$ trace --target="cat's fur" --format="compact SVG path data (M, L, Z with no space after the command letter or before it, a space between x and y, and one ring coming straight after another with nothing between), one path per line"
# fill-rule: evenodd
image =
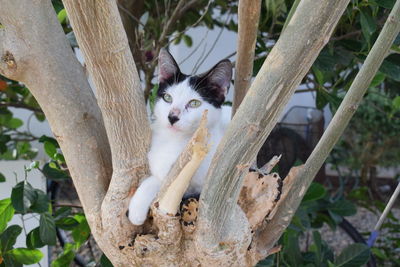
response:
M206 73L196 76L189 76L182 73L171 54L167 50L161 49L159 57L159 81L158 98L154 108L155 119L152 125L152 140L148 158L150 166L151 175L142 182L136 191L129 204L129 220L136 225L144 224L150 206L160 189L162 182L199 125L203 111L208 110L208 127L210 135L209 143L211 147L209 152L192 179L186 194L200 194L207 171L218 144L223 135L226 126L229 122L231 112L230 107L222 106L229 87L232 75L232 66L229 60L222 60ZM201 101L201 105L197 107L191 107L187 105L193 99ZM165 94L169 94L172 98L171 104L164 100Z

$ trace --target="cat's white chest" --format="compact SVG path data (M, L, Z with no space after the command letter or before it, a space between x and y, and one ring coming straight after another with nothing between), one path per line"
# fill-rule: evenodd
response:
M191 137L177 134L171 131L166 131L162 132L153 132L152 143L148 156L152 175L156 177L160 180L164 180L173 164L174 164L187 144ZM209 129L210 135L210 141L209 139L210 148L208 153L197 171L193 177L190 186L187 191L187 195L200 193L210 164L218 144L222 136L223 132L219 127Z
M153 132L152 142L150 150L148 156L150 166L151 174L161 180L164 179L184 148L188 140L183 140L183 138L179 136L175 136L169 132L156 133L158 132Z

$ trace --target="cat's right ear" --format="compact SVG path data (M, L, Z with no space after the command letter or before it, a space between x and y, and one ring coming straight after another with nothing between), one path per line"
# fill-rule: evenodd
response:
M180 72L178 65L173 57L168 51L167 49L163 48L162 47L159 54L158 63L159 72L158 77L159 83L163 83L168 81L170 79L177 76Z

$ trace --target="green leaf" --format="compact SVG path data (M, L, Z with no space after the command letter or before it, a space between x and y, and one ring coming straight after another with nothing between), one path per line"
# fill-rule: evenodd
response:
M37 193L33 187L27 182L23 181L19 183L12 189L11 198L12 204L16 212L18 212L22 214L25 214L37 199Z
M63 267L70 266L70 265L73 260L75 256L75 253L71 250L69 250L65 252L54 261L51 263L51 267Z
M74 217L75 220L79 222L79 225L73 229L72 234L72 236L78 247L79 247L89 238L90 234L90 228L87 222L86 217L82 214L76 214Z
M31 249L38 248L40 248L46 245L40 238L40 230L38 226L37 228L35 228L31 231L28 234L26 238L26 246Z
M366 12L362 10L360 13L360 22L363 34L366 40L369 42L372 34L376 31L376 25L375 21L368 12Z
M39 167L39 161L34 161L28 166L30 167L26 168L26 172L27 170L28 172L32 170L33 169L38 169Z
M30 209L34 212L39 213L43 213L49 210L49 204L50 204L49 200L47 196L42 190L36 189L35 190L37 197Z
M373 79L369 87L371 88L376 87L381 84L385 80L386 76L386 75L380 72L378 72Z
M52 167L50 163L46 163L43 167L42 171L46 178L54 180L58 180L69 179L70 177L67 172L64 171L56 168ZM51 163L53 163L52 161ZM56 165L55 167L57 167Z
M318 183L314 182L310 185L310 186L303 199L302 202L313 201L323 198L325 196L327 191L324 186Z
M370 256L370 252L368 246L364 244L358 243L354 244L352 244L346 247L335 260L335 265L339 267L349 267L362 266L368 262Z
M7 127L12 129L16 129L22 126L23 125L23 121L17 118L13 118L11 119L4 124Z
M113 267L112 263L110 261L106 256L104 253L103 253L100 259L100 261L101 267Z
M0 236L0 250L2 254L5 254L5 252L9 251L14 245L18 236L19 236L22 231L22 229L20 226L16 225L10 225Z
M0 174L0 182L5 182L6 180L5 176L1 173Z
M7 199L0 200L0 233L2 233L6 227L8 222L11 220L14 214L14 209L12 205L11 200L10 198L5 198Z
M371 252L377 257L381 259L386 260L388 259L388 257L383 249L373 247L372 249L371 247Z
M351 202L343 199L330 204L327 208L330 211L341 216L351 216L357 213L357 210L355 205Z
M67 14L65 9L62 9L62 10L58 12L57 17L60 23L64 23L65 22L67 18Z
M3 255L4 263L3 261L4 265L3 266L0 264L1 267L22 267L24 266L20 263L14 260L12 256L8 254L4 254L6 255Z
M56 221L56 226L62 229L67 230L72 230L80 224L77 220L71 217L65 217L67 218L62 218Z
M55 245L56 243L56 234L55 223L53 217L48 213L42 213L40 217L40 224L39 228L40 234L40 238L45 244L50 245Z
M37 263L43 258L43 255L41 251L36 249L18 248L17 248L8 252L9 255L18 262L27 265L29 265Z
M322 263L323 258L322 251L322 242L320 233L317 231L313 231L313 238L315 246L315 266L320 266L324 265Z
M52 142L46 141L44 143L44 149L46 153L49 157L54 159L55 154L57 153L57 149L55 145Z
M400 96L396 96L392 101L393 108L396 110L400 110Z
M400 81L400 65L390 61L386 60L381 64L380 71L381 72L385 74L391 78L396 81Z
M387 9L392 9L396 0L377 0L376 2L378 5Z
M64 218L70 215L72 210L70 207L62 207L58 209L57 209L54 214L54 218L56 221L62 218Z
M187 35L183 35L183 40L185 44L189 47L191 47L193 43L193 41L191 37Z
M59 145L56 139L54 139L54 138L43 135L39 138L38 142L39 141L41 143L47 142L46 141L51 143L57 148L59 148Z

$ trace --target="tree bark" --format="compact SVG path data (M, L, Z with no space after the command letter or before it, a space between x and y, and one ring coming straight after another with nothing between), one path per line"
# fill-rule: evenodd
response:
M253 74L253 66L255 50L261 6L261 0L239 0L238 13L238 32L237 59L235 65L234 92L234 96L232 110L232 116L233 116L245 96L250 85Z
M6 77L22 82L27 86L39 103L61 148L93 234L99 245L102 249L107 250L108 242L102 238L101 205L106 193L111 176L111 155L101 113L82 67L75 57L55 14L53 7L49 1L33 0L0 0L0 21L4 28L0 29L0 73Z
M63 1L76 37L85 58L85 63L96 88L98 102L103 115L104 122L112 154L113 174L107 194L102 205L102 220L104 233L109 239L116 252L119 247L132 242L135 227L128 222L126 215L127 203L131 186L136 187L140 179L148 174L147 157L151 134L139 78L119 13L116 1L100 0L94 1L84 0L80 1L70 0ZM133 260L132 255L122 252L107 254L114 264L123 265Z
M243 181L243 172L241 166L250 166L251 162L278 120L280 114L304 76L321 50L329 39L339 19L347 6L349 0L329 1L302 0L286 29L270 53L236 113L219 146L208 171L206 183L201 196L200 207L199 227L204 234L198 236L216 248L220 242L226 242L227 238L236 234L227 226L232 219L231 211L235 209Z

